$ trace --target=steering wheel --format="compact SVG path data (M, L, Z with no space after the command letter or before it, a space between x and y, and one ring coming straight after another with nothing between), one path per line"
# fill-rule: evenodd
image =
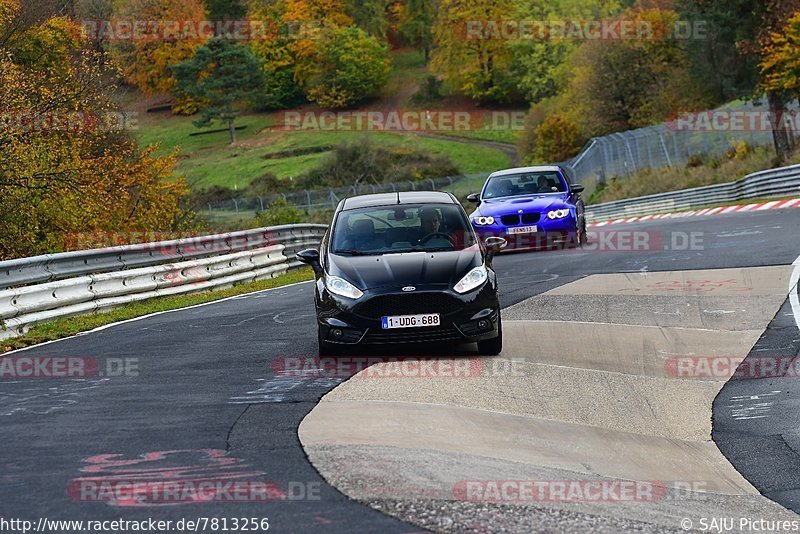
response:
M423 237L419 240L420 244L423 244L435 237L442 237L446 239L450 242L451 246L453 246L453 242L450 234L442 232L432 232Z

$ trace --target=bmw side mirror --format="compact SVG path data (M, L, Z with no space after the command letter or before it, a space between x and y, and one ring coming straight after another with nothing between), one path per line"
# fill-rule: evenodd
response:
M580 184L575 184L570 186L570 192L575 194L579 194L585 190L584 186Z
M490 236L485 239L484 243L487 250L487 261L491 261L496 253L503 249L507 245L507 241L503 238L494 236Z
M319 274L321 272L320 257L318 249L306 249L297 253L296 256L297 260L312 267L315 273Z
M466 199L468 202L475 203L479 205L480 205L481 202L480 197L478 193L474 193L467 196Z

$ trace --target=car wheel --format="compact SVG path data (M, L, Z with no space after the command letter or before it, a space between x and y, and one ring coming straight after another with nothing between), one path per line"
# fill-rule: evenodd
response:
M332 356L336 356L340 353L340 349L336 346L324 341L323 332L321 327L318 327L318 352L320 357Z
M503 339L502 330L502 322L500 317L498 315L498 336L494 338L477 342L478 350L481 355L490 355L492 356L500 354L502 350L502 343Z

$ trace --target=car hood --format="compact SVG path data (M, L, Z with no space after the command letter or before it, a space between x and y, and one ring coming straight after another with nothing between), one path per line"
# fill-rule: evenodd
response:
M364 290L382 287L394 287L434 285L446 285L452 287L472 268L481 265L482 259L479 247L475 245L461 251L396 253L377 256L349 256L330 254L327 270L330 275L339 276L353 283L360 289Z
M521 196L505 198L483 200L481 204L475 212L484 215L490 215L516 213L520 210L527 212L545 212L558 209L568 208L565 195L552 195L538 196L534 195L532 196Z

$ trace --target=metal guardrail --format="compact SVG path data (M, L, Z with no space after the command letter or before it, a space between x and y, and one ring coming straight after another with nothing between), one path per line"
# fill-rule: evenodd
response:
M325 225L309 224L293 224L197 237L52 254L43 255L0 262L0 289L16 286L62 279L92 273L107 272L138 267L149 266L168 262L202 258L214 255L236 252L277 243L287 244L287 253L292 260L297 249L292 242L306 238L318 238L324 233Z
M716 204L752 199L800 195L800 164L761 171L749 174L737 181L639 197L587 206L586 211L587 221L594 222L643 215L649 215L673 211L683 211Z
M327 227L313 224L298 224L255 229L245 231L175 240L46 255L0 262L0 289L0 313L0 340L23 334L33 325L53 319L108 310L128 303L160 296L201 292L229 287L235 284L270 278L302 265L295 257L297 251L318 244Z

